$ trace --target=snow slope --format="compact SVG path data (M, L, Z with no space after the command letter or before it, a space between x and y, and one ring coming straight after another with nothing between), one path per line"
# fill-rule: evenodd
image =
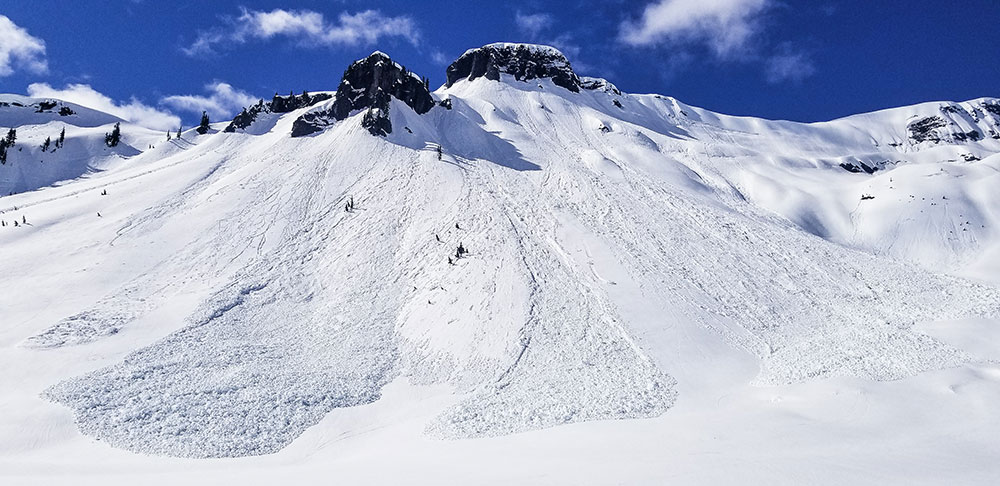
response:
M8 195L37 189L97 172L112 169L126 164L129 158L152 149L166 138L165 134L127 123L118 117L60 100L34 98L0 93L0 128L5 136L9 128L15 128L17 135L16 145L9 149L6 163L0 166L0 194ZM111 148L103 144L105 135L111 132L116 123L120 123L124 139L117 147ZM65 130L65 142L61 148L54 143ZM162 156L172 151L164 146L157 154ZM42 150L45 139L51 140L48 150Z
M97 139L106 122L62 150L78 155L78 168L16 185L30 191L0 198L0 219L29 223L0 230L1 387L0 474L18 483L219 482L223 477L251 484L335 475L347 482L598 484L683 482L708 484L981 483L997 477L1000 428L988 404L1000 398L1000 348L994 339L1000 302L996 271L982 264L997 252L996 139L956 140L953 134L994 130L998 119L985 107L996 100L923 104L813 125L717 115L660 95L626 95L611 87L570 92L545 79L519 81L462 80L433 94L452 103L419 116L399 100L391 101L392 135L376 138L360 127L362 112L306 138L288 136L305 107L236 133L187 134L168 143L136 129L132 152L106 155ZM911 139L910 123L939 115L946 122L937 135ZM66 122L42 119L17 125L32 140ZM863 163L881 170L851 172Z

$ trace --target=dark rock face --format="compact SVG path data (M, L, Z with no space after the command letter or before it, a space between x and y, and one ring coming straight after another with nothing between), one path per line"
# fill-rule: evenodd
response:
M858 161L857 164L845 162L840 164L841 167L846 170L853 173L859 173L863 172L868 174L872 174L878 170L878 167L873 167L868 165L863 162Z
M955 105L945 105L940 108L941 113L945 113L956 114L965 113L965 110L959 106Z
M328 110L305 114L293 123L292 137L297 137L317 132L336 121L344 120L353 112L360 110L367 110L362 120L362 126L374 135L385 136L393 131L389 115L391 97L395 98L405 103L418 114L424 114L431 110L436 104L430 92L426 78L422 79L408 71L405 67L393 61L385 53L377 52L364 59L355 62L346 70L337 91L336 99Z
M945 127L947 123L941 117L933 116L920 119L909 124L907 127L911 140L916 143L930 141L937 143L941 141L941 136L937 133L937 129Z
M61 102L57 100L43 100L30 105L30 107L35 109L35 113L50 113L57 107L59 107L58 114L62 116L67 116L74 115L75 111ZM12 106L23 107L20 103L14 102ZM0 106L11 106L11 104L5 102L0 104Z
M55 101L48 100L42 101L37 104L38 108L36 112L40 113L48 111L56 107L59 104Z
M992 114L1000 116L1000 102L996 101L992 101L990 102L986 102L982 105L983 109Z
M327 112L318 112L316 113L306 113L297 118L293 123L291 134L292 137L299 137L309 135L322 130L326 126L332 123L325 114Z
M224 130L226 132L234 132L238 129L246 129L254 122L261 113L287 113L302 108L307 107L332 98L332 95L326 94L321 94L311 95L305 92L300 95L291 94L287 96L280 96L276 94L269 103L261 100L255 105L243 109Z
M392 128L389 111L390 96L383 91L378 91L375 96L372 106L369 107L364 116L361 123L362 127L368 129L371 134L378 136L386 136L392 132Z
M960 142L971 141L975 142L981 140L982 136L978 131L974 130L967 132L959 132L952 134L954 140Z
M581 77L581 88L594 91L598 90L621 97L623 94L616 86L605 79L601 78Z
M553 83L574 92L579 92L582 85L580 78L574 72L569 62L562 53L553 48L526 44L489 44L481 48L469 50L447 68L447 87L463 79L472 80L482 77L499 82L501 73L512 75L519 81L527 81L540 78L551 78Z
M352 64L345 73L337 91L338 95L332 107L332 113L337 120L342 120L348 117L352 111L370 108L374 106L388 110L388 95L400 99L420 115L429 111L436 103L431 95L426 81L411 73L404 67L394 62L385 53L377 52Z
M855 159L839 163L840 167L849 172L856 173L874 174L878 171L888 170L892 167L901 163L899 160L871 160L863 161L859 159Z
M929 142L936 143L955 143L976 142L984 139L984 134L976 130L964 131L957 131L941 130L949 125L945 120L937 116L931 116L911 122L907 127L911 141L914 143ZM954 126L955 122L950 124Z

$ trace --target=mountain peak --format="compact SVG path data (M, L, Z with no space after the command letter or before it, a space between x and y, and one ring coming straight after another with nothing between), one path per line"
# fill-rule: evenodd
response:
M472 80L482 77L496 81L500 80L500 73L512 75L521 82L540 78L549 78L557 85L574 92L580 92L581 82L565 55L554 47L534 44L494 43L482 47L469 50L447 68L447 87L463 79Z
M368 110L362 122L363 126L375 135L384 136L392 132L389 111L390 98L394 97L402 101L419 114L427 113L435 104L426 80L411 72L402 65L393 61L388 55L380 51L376 51L367 57L354 62L346 70L338 87L335 99L327 112L308 113L299 118L293 128L293 136L306 135L320 130L330 123L330 118L337 121L345 119L353 112L360 110Z

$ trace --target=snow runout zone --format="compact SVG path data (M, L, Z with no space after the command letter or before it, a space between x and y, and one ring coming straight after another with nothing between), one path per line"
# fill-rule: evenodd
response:
M626 95L613 88L572 93L543 78L524 81L461 80L441 91L453 104L418 115L398 100L391 100L392 135L375 138L359 126L361 113L302 138L290 138L291 123L310 108L255 122L245 133L209 134L162 155L143 154L119 181L116 167L101 176L118 183L173 180L155 172L177 166L197 175L171 174L184 182L156 197L120 192L143 203L103 215L110 251L143 253L106 284L97 298L17 337L28 352L74 353L73 345L123 340L135 331L159 332L120 362L48 387L45 397L72 409L82 432L129 451L180 457L231 457L276 453L333 410L377 402L387 384L402 376L415 385L447 384L460 396L454 405L434 410L423 429L429 436L451 439L500 436L578 422L658 417L684 398L684 373L670 368L675 342L656 342L656 333L669 328L681 335L719 334L733 356L752 356L755 386L787 385L840 376L885 382L970 362L968 353L912 329L916 322L1000 314L1000 290L993 286L935 273L905 261L944 244L958 261L977 248L975 238L941 240L938 227L914 232L912 247L887 237L915 220L882 221L858 203L857 192L879 192L874 204L889 204L888 190L876 191L879 174L854 174L838 166L856 154L868 162L890 154L871 154L871 138L892 136L891 122L873 122L861 133L858 118L808 125L724 117L657 96ZM181 296L201 305L185 319L155 317ZM960 150L951 146L897 155L940 169L930 158ZM961 218L991 200L970 189ZM1000 160L986 153L965 171L988 170ZM923 182L927 173L908 174L903 161L895 176ZM816 196L795 185L822 184ZM688 369L717 365L703 356ZM824 200L828 176L834 200Z

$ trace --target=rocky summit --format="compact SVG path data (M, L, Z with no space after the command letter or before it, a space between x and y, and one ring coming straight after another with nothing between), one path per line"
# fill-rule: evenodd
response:
M552 47L528 44L497 43L469 50L447 68L447 87L451 86L461 79L473 80L482 77L498 82L502 73L514 76L516 80L525 81L541 78L551 78L553 83L574 92L579 92L582 85L580 78L575 73L566 57L558 50Z
M306 114L295 122L292 136L301 136L316 132L331 123L331 119L335 121L343 120L358 110L368 110L361 123L373 134L384 136L392 132L392 127L388 112L391 97L398 98L420 115L427 112L436 105L430 93L427 80L410 72L403 66L391 60L389 56L381 52L376 52L367 57L355 62L346 70L337 90L338 95L328 110Z

